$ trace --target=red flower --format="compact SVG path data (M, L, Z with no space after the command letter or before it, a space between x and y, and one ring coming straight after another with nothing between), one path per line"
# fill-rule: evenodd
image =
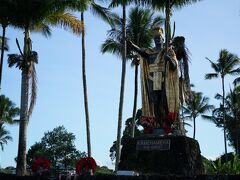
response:
M172 131L173 131L171 127L169 126L164 125L163 128L166 134L172 133Z
M49 160L42 157L38 157L40 158L35 159L32 164L32 171L35 172L41 168L44 169L50 169L51 164Z
M176 119L176 115L178 115L174 112L170 112L166 115L165 120L165 121L171 123Z
M155 128L157 126L156 122L156 118L152 116L141 116L140 122L143 127L146 128Z
M77 160L76 167L76 173L79 175L83 170L87 171L92 170L93 173L95 173L97 164L96 164L95 160L91 157L84 157L86 158L81 158L78 162Z

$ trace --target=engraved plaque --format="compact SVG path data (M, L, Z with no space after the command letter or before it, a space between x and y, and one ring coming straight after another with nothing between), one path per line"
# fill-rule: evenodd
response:
M147 151L156 150L160 151L169 150L170 148L170 139L159 139L157 140L138 140L136 146L136 150L141 151Z

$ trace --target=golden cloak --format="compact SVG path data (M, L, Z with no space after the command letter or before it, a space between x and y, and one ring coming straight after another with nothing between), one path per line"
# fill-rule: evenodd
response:
M149 117L154 116L154 108L152 104L150 104L149 99L148 84L149 79L151 80L155 79L155 80L159 81L160 85L164 82L164 75L166 75L165 79L165 84L164 89L166 93L167 104L169 112L173 112L178 113L179 109L179 87L178 62L176 58L175 52L170 48L168 50L168 57L169 55L174 62L175 60L176 66L177 68L173 70L173 69L169 67L169 62L164 60L164 50L163 50L158 54L154 64L156 65L154 66L164 66L160 68L164 68L164 72L165 70L167 71L161 74L160 78L154 78L150 77L150 67L148 67L153 65L149 65L146 59L141 59L140 61L141 75L140 73L141 81L142 105L142 116L145 116Z

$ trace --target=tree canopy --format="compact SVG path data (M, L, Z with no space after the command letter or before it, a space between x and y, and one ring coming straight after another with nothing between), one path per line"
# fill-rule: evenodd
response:
M75 139L76 139L74 134L67 131L64 127L65 126L58 126L51 131L45 132L40 142L37 142L33 145L32 145L28 151L27 156L27 161L28 165L31 165L32 161L38 157L44 157L50 160L54 168L57 168L58 163L59 164L63 164L65 168L74 167L75 165L76 160L87 155L86 154L85 152L81 152L77 150L74 144Z

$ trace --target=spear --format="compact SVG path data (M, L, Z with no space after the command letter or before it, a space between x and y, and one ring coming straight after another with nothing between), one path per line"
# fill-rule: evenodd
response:
M167 53L167 48L169 47L170 41L171 32L170 31L170 15L171 9L170 4L170 0L167 0L165 10L166 17L165 20L166 18L165 23L165 45L166 51Z

